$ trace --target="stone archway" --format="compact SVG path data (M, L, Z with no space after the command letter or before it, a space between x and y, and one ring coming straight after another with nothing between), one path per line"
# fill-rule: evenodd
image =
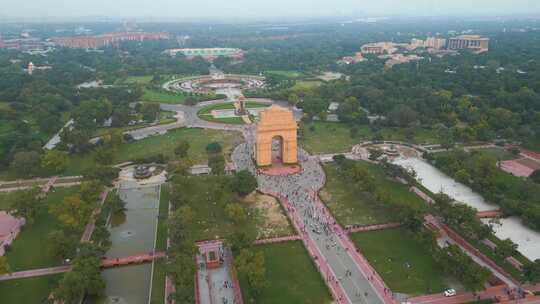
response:
M284 107L274 105L259 113L259 121L256 130L256 162L259 167L269 166L272 165L272 144L274 138L280 138L280 148L281 162L284 164L295 164L298 162L297 157L297 125L292 112Z

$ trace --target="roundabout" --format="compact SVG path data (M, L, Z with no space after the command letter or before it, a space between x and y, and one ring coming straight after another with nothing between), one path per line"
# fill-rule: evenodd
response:
M225 103L209 105L202 107L197 113L197 115L200 119L211 122L234 124L245 124L246 122L242 119L242 115L238 115L235 103L231 102L227 102ZM269 102L248 101L245 102L246 111L252 122L258 116L259 112L265 109L272 104Z
M164 84L163 88L168 91L189 93L204 94L214 93L218 94L223 93L224 90L235 90L239 91L244 90L251 90L265 88L265 77L249 75L226 74L220 73L212 73L214 74L200 76L188 77L171 81Z

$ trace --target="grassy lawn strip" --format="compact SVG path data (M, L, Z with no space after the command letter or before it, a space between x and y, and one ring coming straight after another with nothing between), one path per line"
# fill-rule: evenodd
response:
M0 295L2 303L37 303L48 303L47 299L51 291L56 287L63 276L63 274L53 275L40 277L7 281L0 282Z
M167 220L168 216L169 194L169 189L168 184L162 184L161 189L158 222L156 246L156 251L165 251L167 243ZM152 288L151 295L151 303L163 303L164 300L166 267L165 260L157 260L154 265Z
M350 126L343 123L315 121L307 124L303 124L301 128L301 134L300 143L307 151L314 154L327 153L334 153L349 152L353 146L363 141L372 140L376 133L367 126L359 126L357 135L351 138ZM422 128L414 128L412 138L409 138L403 129L397 128L383 128L377 132L384 140L390 140L405 141L419 144L422 143L438 143L439 141L434 131Z
M233 101L228 103L221 103L204 107L200 110L198 112L199 115L209 114L214 110L230 110L235 109ZM261 108L270 106L270 104L266 103L262 103L250 101L246 101L246 107L249 108Z
M67 196L79 192L79 187L70 187L68 188L55 188L55 192L50 192L40 207L33 224L27 224L23 227L21 232L10 247L7 256L12 271L16 271L27 270L35 268L48 267L60 265L61 261L54 258L49 255L49 245L47 239L48 234L56 228L59 224L56 218L48 212L48 207L53 204L58 204Z
M264 252L265 257L267 278L267 286L260 294L255 297L247 282L246 278L239 276L244 303L278 303L282 304L291 303L303 303L316 304L331 303L331 298L326 286L320 275L317 271L307 252L300 241L290 242L254 247L253 250Z
M142 97L142 101L151 102L165 103L176 104L182 104L186 98L186 96L182 94L177 94L170 92L160 91L148 89L144 89L144 93Z
M270 70L265 72L265 73L280 76L281 76L289 78L300 78L305 76L306 75L302 72L293 70Z
M391 229L385 230L352 234L351 238L355 245L366 257L370 263L382 277L392 291L404 293L411 295L429 294L443 291L447 287L445 283L447 277L442 268L433 258L430 252L407 231L403 229Z
M399 220L393 212L389 211L386 207L375 201L371 194L367 193L360 195L344 178L339 175L339 167L332 163L323 165L326 175L326 184L320 194L322 199L329 208L340 224L344 226L356 224L359 225L367 225L391 222ZM385 174L383 168L377 165L362 161L358 161L361 165L366 167L375 178L376 185L385 189L390 195L391 199L398 199L402 201L421 206L426 205L419 197L409 191L408 186L388 179Z
M126 80L125 79L125 83L134 84L132 83L143 84L148 84L153 78L153 76L151 75L147 75L143 76L128 76Z
M124 144L115 152L114 159L114 163L119 163L150 156L156 155L161 153L169 157L174 157L174 150L180 140L187 140L190 144L189 157L196 163L207 162L205 149L208 144L215 141L220 143L226 153L232 150L233 146L240 139L240 134L235 132L227 132L216 130L209 130L193 128L182 128L171 130L163 135L150 137L137 141ZM70 159L68 167L64 175L78 175L86 169L96 165L94 158L94 152L89 152L91 153L74 155Z

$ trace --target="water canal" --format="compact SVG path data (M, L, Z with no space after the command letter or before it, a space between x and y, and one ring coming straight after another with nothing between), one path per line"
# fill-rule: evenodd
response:
M120 196L127 204L124 216L111 219L110 227L112 246L106 254L106 258L112 258L139 254L153 251L154 247L158 215L160 185L139 186L135 181L125 181L120 184L119 192ZM146 264L107 269L102 272L106 285L105 297L98 300L91 300L87 303L122 304L148 304L152 267L151 263Z
M463 203L482 211L498 209L498 206L486 202L483 197L467 186L456 181L424 160L416 157L402 157L397 158L392 162L407 169L413 169L416 173L418 181L429 190L434 193L442 192L456 201ZM515 217L500 219L500 225L496 224L494 226L495 235L501 239L509 238L518 245L518 250L526 257L531 260L540 259L540 233L529 228L524 225L519 218ZM483 222L487 223L488 219Z

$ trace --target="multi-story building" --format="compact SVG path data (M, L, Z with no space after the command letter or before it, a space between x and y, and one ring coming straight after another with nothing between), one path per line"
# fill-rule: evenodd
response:
M243 50L236 48L183 48L179 49L171 49L164 51L171 56L176 56L176 54L180 53L184 55L189 58L193 58L199 56L207 60L212 60L218 57L228 57L236 59L242 59L244 55Z
M361 47L361 52L364 54L374 54L379 55L386 54L390 54L396 51L397 49L395 44L391 42L379 42L375 43L372 43L366 44Z
M71 48L76 48L95 49L106 46L113 45L126 41L137 41L154 40L169 39L169 35L166 33L157 33L135 32L117 32L115 33L109 33L101 35L93 36L64 37L53 38L52 41L59 46Z
M478 35L460 35L462 36L453 37L448 39L448 43L447 48L451 50L464 49L470 49L478 53L488 51L489 47L489 38L482 37Z
M439 49L443 49L446 45L446 39L433 37L429 37L425 40L424 45L427 48L431 48L439 50Z

